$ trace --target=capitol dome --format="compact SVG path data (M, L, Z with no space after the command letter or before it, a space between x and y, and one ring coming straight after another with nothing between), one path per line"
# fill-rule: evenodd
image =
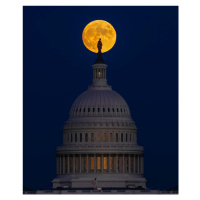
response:
M80 95L75 101L72 106L70 113L70 119L74 118L83 117L122 117L131 118L129 108L125 100L116 92L111 89L107 90L99 90L89 89Z
M101 54L93 66L93 84L75 100L71 108L69 118L64 125L63 134L63 145L58 147L56 152L57 164L57 176L53 181L53 188L63 187L76 188L90 188L94 186L93 184L98 182L98 187L120 187L124 188L129 187L141 187L146 188L146 180L143 176L144 172L143 159L144 158L143 147L137 144L137 129L133 120L132 120L129 108L125 100L107 84L106 73L107 66L103 61L102 63Z

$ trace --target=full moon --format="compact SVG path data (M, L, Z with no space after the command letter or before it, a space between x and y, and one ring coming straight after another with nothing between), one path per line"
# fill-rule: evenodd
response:
M101 52L103 53L109 51L114 45L116 41L116 32L113 26L109 23L103 20L95 20L86 25L86 26L83 31L82 35L82 39L84 44L86 48L95 53L99 52L98 51L97 44L100 38L101 38L102 45L102 49Z

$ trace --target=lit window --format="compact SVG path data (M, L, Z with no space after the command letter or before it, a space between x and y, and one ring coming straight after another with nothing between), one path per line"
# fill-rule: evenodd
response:
M107 157L104 157L104 169L107 169Z
M97 170L100 169L101 169L100 165L101 161L100 163L101 160L99 155L97 158Z
M91 169L94 169L94 157L91 157Z

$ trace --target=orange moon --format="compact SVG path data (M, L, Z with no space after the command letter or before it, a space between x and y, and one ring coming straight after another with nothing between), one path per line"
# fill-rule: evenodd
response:
M109 23L103 20L95 20L86 25L86 26L83 31L82 35L82 39L84 44L86 48L95 53L99 52L98 51L97 44L100 38L101 38L102 45L102 49L101 52L103 53L109 51L114 45L116 41L116 32L113 26Z

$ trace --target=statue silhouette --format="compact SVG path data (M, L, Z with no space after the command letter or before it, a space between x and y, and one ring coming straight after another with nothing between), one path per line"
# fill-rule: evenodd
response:
M95 63L104 63L104 61L102 57L102 51L101 53L102 45L101 38L100 38L97 44L98 51L97 55L97 59L96 59Z
M101 38L100 38L97 44L98 52L99 53L101 53L102 45Z

